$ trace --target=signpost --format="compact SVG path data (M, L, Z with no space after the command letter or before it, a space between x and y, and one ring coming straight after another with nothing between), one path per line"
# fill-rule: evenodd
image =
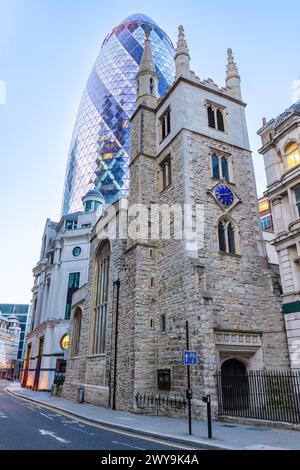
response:
M193 365L197 365L197 352L195 351L189 351L185 350L183 354L183 359L184 365L189 365L187 366Z
M192 433L192 426L191 409L191 405L192 393L190 381L190 366L197 365L197 352L195 351L190 351L189 348L189 330L188 321L186 321L186 349L183 353L183 364L188 367L187 368L187 384L186 397L188 401L188 408L189 430L189 435L193 434Z

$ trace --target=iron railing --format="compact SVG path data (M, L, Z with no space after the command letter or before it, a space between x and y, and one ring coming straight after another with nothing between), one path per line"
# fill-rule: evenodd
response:
M165 395L156 394L158 395L141 393L138 392L135 396L136 404L137 408L144 411L152 412L156 412L156 414L168 414L172 412L179 413L184 413L186 409L187 403L186 399L181 397L171 396Z
M294 371L251 371L244 375L225 375L219 372L216 375L218 399L219 415L257 419L262 420L277 421L300 424L300 370Z

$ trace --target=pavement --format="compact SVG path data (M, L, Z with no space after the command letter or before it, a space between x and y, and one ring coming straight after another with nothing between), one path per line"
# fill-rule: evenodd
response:
M233 423L226 423L218 421L213 421L213 439L207 439L207 423L203 421L193 421L192 436L188 436L188 424L186 419L135 414L105 408L85 403L80 404L63 398L51 396L48 392L36 392L22 388L17 382L8 384L6 388L9 393L30 401L47 407L53 410L61 411L71 416L83 419L91 423L96 423L116 429L135 433L135 435L147 436L187 445L202 449L243 450L300 450L300 431L274 428L258 425L244 425Z

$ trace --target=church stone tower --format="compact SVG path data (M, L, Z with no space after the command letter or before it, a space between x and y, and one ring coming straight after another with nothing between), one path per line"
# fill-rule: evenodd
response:
M86 285L73 296L71 338L73 355L68 362L64 393L66 397L75 399L78 387L83 387L86 402L138 412L136 394L159 394L186 397L186 369L182 362L182 353L186 348L186 321L189 327L189 348L198 352L198 364L192 367L191 378L193 414L203 417L207 410L201 398L208 393L212 394L212 403L215 411L217 404L215 373L221 369L224 374L239 375L251 370L270 370L287 369L289 365L284 325L277 294L274 289L260 230L254 174L245 118L245 104L241 99L239 72L229 49L226 86L220 89L211 79L201 80L190 70L190 57L182 26L180 26L175 58L176 79L163 98L157 98L157 78L151 51L149 33L146 33L144 53L137 76L137 103L131 122L130 187L128 201L128 236L110 237L110 217L108 207L91 232L89 270ZM117 226L121 217L122 210L120 199L114 206ZM78 318L82 318L80 333ZM83 317L76 315L79 308Z
M132 118L129 207L133 204L144 204L150 214L154 205L192 207L192 228L203 241L195 251L188 250L184 239L154 239L139 236L129 238L126 258L128 283L127 313L132 320L133 380L133 392L159 392L162 371L171 393L185 394L185 369L182 363L182 352L185 348L185 322L189 321L190 335L190 348L199 352L199 364L192 369L192 382L195 411L202 415L201 397L207 393L215 393L214 373L220 369L238 374L248 370L289 368L283 320L278 299L274 290L259 226L255 181L245 115L245 104L241 99L240 76L230 48L227 62L226 87L220 88L210 79L201 81L190 69L190 57L182 26L180 26L175 58L176 68L176 81L165 96L158 101L149 90L142 92L141 79L147 84L152 76L155 81L149 43L144 49L148 56L138 77L137 109ZM197 206L204 211L203 223L199 226L194 220ZM140 218L139 228L144 222L150 231L151 225L147 219Z

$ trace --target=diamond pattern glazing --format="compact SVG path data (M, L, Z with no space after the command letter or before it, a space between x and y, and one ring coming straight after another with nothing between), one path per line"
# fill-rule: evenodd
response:
M145 36L144 30L148 28L151 32L151 40L153 56L159 80L159 94L164 95L168 86L174 81L175 74L174 55L174 48L169 38L157 25L154 21L144 15L136 14L127 18L108 35L104 41L98 57L89 77L80 105L72 138L66 172L64 189L62 213L65 214L82 209L82 198L88 190L96 188L102 193L107 204L113 203L121 196L127 194L129 181L129 171L128 167L130 147L130 119L135 109L136 91L136 83L135 79L142 56Z

